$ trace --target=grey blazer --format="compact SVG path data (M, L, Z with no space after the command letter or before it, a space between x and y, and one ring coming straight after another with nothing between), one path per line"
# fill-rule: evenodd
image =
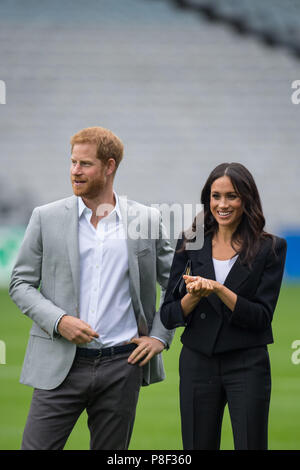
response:
M54 329L56 321L62 313L79 317L79 279L80 275L78 237L78 197L72 196L34 209L25 234L12 274L9 292L12 299L23 313L30 317L33 321L21 375L20 382L37 388L50 390L59 386L68 374L75 356L76 345L56 334ZM173 256L173 250L165 236L159 210L119 197L119 204L126 232L130 234L127 239L129 266L130 290L139 333L141 335L157 336L165 341L168 348L175 332L168 330L161 324L159 312L156 312L156 281L162 287L161 304L163 300ZM143 369L143 386L163 380L165 376L161 354L157 354ZM137 237L135 227L150 224L153 237Z

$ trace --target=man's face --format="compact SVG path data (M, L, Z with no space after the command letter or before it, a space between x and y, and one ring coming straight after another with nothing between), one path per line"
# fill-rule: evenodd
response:
M105 188L107 182L106 173L106 167L103 162L96 157L97 153L97 149L96 144L86 143L74 144L71 159L71 164L70 175L74 194L83 198L92 199L96 198Z

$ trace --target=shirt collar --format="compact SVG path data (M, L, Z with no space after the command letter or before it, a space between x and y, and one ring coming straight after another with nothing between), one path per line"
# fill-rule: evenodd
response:
M92 212L91 209L86 206L81 197L78 197L78 217L80 218L84 212L89 214L90 213ZM116 212L117 215L120 221L122 218L119 203L119 198L116 192L114 190L114 194L116 202L115 206L113 210L109 215L108 218L112 213Z

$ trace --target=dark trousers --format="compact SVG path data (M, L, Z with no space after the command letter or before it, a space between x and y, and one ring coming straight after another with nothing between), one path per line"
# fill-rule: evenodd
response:
M268 419L271 386L270 365L268 351L266 346L257 347L249 349L227 352L209 357L183 346L180 357L180 397L182 436L184 449L213 450L220 448L221 428L225 405L228 404L233 432L235 449L267 449Z
M63 448L78 418L85 408L88 416L88 425L91 437L90 446L91 450L124 450L128 448L133 426L139 391L142 380L142 368L137 365L128 365L128 353L98 359L81 357L76 357L68 375L60 386L52 390L34 389L30 410L23 435L22 450L59 450Z

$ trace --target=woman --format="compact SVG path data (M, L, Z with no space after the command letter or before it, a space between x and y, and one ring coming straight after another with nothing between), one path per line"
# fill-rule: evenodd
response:
M252 176L244 166L238 163L225 163L215 167L202 190L201 199L204 209L204 243L201 249L192 249L193 245L184 237L178 241L166 294L161 310L161 320L166 328L171 329L180 326L186 326L181 338L183 345L180 357L180 400L182 433L184 449L219 449L224 406L228 403L234 438L235 449L267 449L268 418L271 384L269 359L267 345L273 342L271 324L282 281L286 251L286 241L264 232L265 221L257 188ZM196 219L192 227L195 231Z

